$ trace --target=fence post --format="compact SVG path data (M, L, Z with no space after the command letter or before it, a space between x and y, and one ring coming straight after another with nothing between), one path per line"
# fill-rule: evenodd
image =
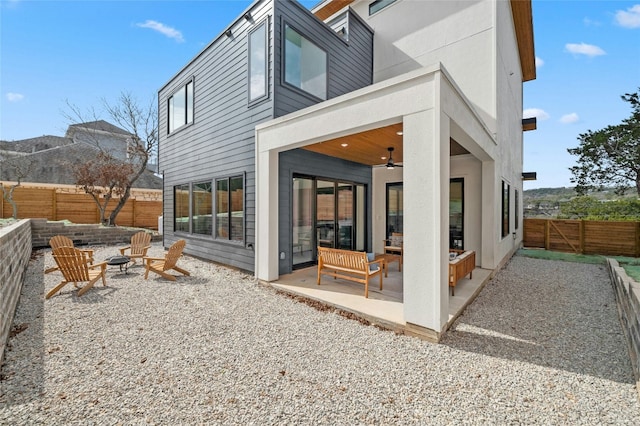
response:
M58 190L54 189L52 191L52 219L53 221L57 221L57 191Z
M584 219L581 219L579 225L579 241L580 253L583 254L585 253L585 232Z
M635 257L640 257L640 222L636 221L635 232Z
M545 250L549 250L550 248L550 228L549 223L550 219L546 219L548 220L545 220L544 234L544 240Z

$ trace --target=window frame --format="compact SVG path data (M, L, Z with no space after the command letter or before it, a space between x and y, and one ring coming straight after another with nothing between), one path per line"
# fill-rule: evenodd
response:
M167 134L170 135L184 128L193 124L195 114L194 110L195 100L195 77L191 77L169 95L167 99ZM173 101L174 97L182 91L184 98L184 123L176 127L174 123L175 108ZM191 94L191 99L189 99L189 86Z
M514 225L515 231L519 229L520 216L519 199L519 193L518 189L514 189L514 221L515 221Z
M270 55L269 44L269 19L268 17L256 25L247 35L247 62L248 88L247 92L248 102L250 106L269 98L270 93L269 86L269 61ZM264 83L264 93L252 99L251 87L252 77L252 36L262 30L264 33Z
M185 184L173 185L173 206L174 204L173 224L174 232L179 233L190 233L191 225L191 201L190 203L191 195L191 184ZM177 194L181 187L183 191L186 189L187 195L187 200L186 204L187 212L186 230L182 228L178 229L178 218L177 214L178 210L178 199ZM181 219L186 216L180 216Z
M502 202L501 211L502 215L501 220L501 234L502 238L507 237L510 233L510 185L504 180L502 180L502 197L501 195Z
M369 16L371 16L385 9L395 3L396 3L397 0L374 0L368 5ZM381 5L377 8L375 7L379 5ZM374 9L376 10L371 10Z
M246 240L246 226L245 222L246 216L246 173L245 173L215 178L213 188L215 189L214 206L213 211L215 215L215 221L213 225L213 236L215 240L239 244L244 244ZM233 217L232 192L231 187L232 180L240 178L242 182L242 221L241 219L242 229L240 239L234 238L236 235L233 231L232 221ZM226 199L227 209L226 213L228 218L229 218L226 229L227 237L219 235L219 210L218 183L226 180L227 186L227 201Z
M283 24L282 35L282 49L281 80L283 85L304 95L312 98L316 100L324 101L329 99L329 54L328 50L322 47L302 32L297 29L297 27L285 21ZM287 39L286 37L287 27L293 31L324 54L324 60L325 64L324 69L325 78L324 87L324 91L323 98L301 87L296 86L294 83L287 81Z
M212 179L199 181L192 183L191 188L190 196L191 200L190 221L192 225L191 229L191 233L195 235L206 235L211 236L213 233L213 201L212 197L213 193L213 187L212 180ZM209 192L210 196L209 207L209 212L210 222L208 226L209 230L209 233L198 232L200 227L196 225L196 216L200 216L199 212L196 211L196 203L197 199L196 194L196 187L209 184ZM207 204L198 204L202 206Z

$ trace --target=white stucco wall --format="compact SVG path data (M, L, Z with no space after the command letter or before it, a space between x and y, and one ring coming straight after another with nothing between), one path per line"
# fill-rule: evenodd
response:
M515 205L515 190L519 192L519 204L522 205L522 185L523 143L522 120L523 95L522 86L522 74L510 4L508 1L497 1L495 5L496 9L496 33L497 61L496 66L497 114L497 127L496 138L498 145L498 166L496 188L499 193L503 179L511 185L510 200L510 231L507 237L501 239L500 228L497 229L498 247L497 258L503 258L518 247L522 239L522 223L517 231L515 227L515 208L520 211L519 217L522 218L520 206ZM502 197L498 196L497 201L501 201ZM498 204L498 213L502 212ZM515 239L512 232L516 232Z
M495 71L495 27L494 0L433 1L411 0L399 0L369 17L369 1L358 1L350 5L374 30L374 81L378 82L427 65L442 63L488 126L495 132L496 102Z

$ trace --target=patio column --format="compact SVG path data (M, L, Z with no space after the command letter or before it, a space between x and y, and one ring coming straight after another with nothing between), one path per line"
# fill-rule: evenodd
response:
M278 239L278 151L266 149L262 151L257 148L256 157L257 161L256 166L256 230L255 253L255 274L258 279L266 281L272 281L278 279L278 258L279 254ZM256 142L260 133L256 132Z
M405 321L440 333L448 318L447 255L448 240L444 236L448 232L449 144L449 119L435 108L404 116L403 124L404 206L404 268L403 272L404 312ZM446 144L442 141L446 137Z

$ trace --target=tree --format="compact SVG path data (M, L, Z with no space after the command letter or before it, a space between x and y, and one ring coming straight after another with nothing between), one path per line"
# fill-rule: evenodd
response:
M620 97L630 104L632 109L632 114L620 124L608 126L603 129L595 131L590 130L578 137L580 143L579 147L567 149L570 154L578 156L577 165L569 169L573 175L571 182L576 184L575 190L580 195L586 195L589 190L600 189L605 186L613 186L617 195L623 195L628 188L630 183L634 183L638 196L640 196L640 87L638 92L624 95Z
M18 219L18 207L13 197L15 189L20 186L22 181L29 176L35 165L35 163L31 158L24 156L12 156L7 153L0 152L0 167L8 170L16 182L10 186L0 185L3 197L12 207L12 219Z
M114 105L102 100L103 106L110 117L117 125L131 134L127 148L127 157L126 161L116 158L113 154L96 143L99 153L95 158L80 166L74 165L74 174L77 186L81 187L87 194L91 195L100 212L100 222L105 225L114 226L117 216L129 198L131 189L138 179L147 169L150 157L154 154L158 142L157 111L153 99L146 108L141 107L137 100L129 93L122 92ZM86 121L78 108L66 102L71 109L72 115L67 114L68 119L82 123ZM106 218L107 207L110 201L117 198L118 202ZM97 118L96 113L92 111L93 119Z

